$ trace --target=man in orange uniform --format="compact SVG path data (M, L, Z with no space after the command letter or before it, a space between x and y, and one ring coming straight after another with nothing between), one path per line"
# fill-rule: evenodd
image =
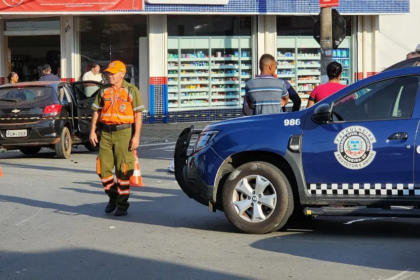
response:
M105 210L106 213L111 213L115 211L115 216L126 216L129 205L128 201L130 190L130 178L133 174L134 162L133 150L139 146L142 121L142 112L144 108L138 88L124 80L126 70L126 66L120 61L115 61L110 63L108 68L104 71L109 73L109 80L112 86L103 90L97 95L92 107L94 111L90 136L90 141L95 147L98 142L96 132L96 126L98 119L102 124L102 130L101 134L99 155L97 159L97 173L100 177L105 190L109 197L109 202ZM117 179L114 180L113 172L114 165Z

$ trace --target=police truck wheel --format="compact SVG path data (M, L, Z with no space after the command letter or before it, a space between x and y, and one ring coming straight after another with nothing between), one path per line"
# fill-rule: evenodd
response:
M289 183L286 177L278 168L271 164L263 162L251 162L238 167L228 178L223 188L223 206L225 214L231 223L242 232L252 234L263 234L272 232L278 230L284 226L292 213L294 208L293 199L293 194Z
M38 153L41 149L41 147L33 147L31 148L20 148L20 150L23 154L28 155L34 155Z
M66 159L70 157L72 144L72 141L70 132L67 127L64 127L60 137L60 141L56 144L55 145L55 151L58 158Z

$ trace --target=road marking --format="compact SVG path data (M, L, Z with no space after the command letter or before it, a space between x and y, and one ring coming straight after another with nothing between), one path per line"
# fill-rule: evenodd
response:
M382 219L384 218L368 218L364 219L361 219L349 221L349 222L343 224L348 224L346 225L358 222L366 221L371 220L375 220Z
M164 143L148 144L142 144L138 146L141 147L147 147L156 146L169 145L173 145L177 143L175 142L166 142Z
M173 160L173 158L160 157L156 157L156 159L160 159L169 160Z
M37 213L30 217L21 221L14 225L17 226L18 226L29 221L37 216L43 209L42 207Z
M387 280L403 280L408 278L415 274L415 271L412 271L411 268L408 268L408 269L390 278L386 279Z
M170 145L168 146L167 146L155 148L149 149L152 150L165 150L165 151L169 149L172 151L176 150L175 149L175 146L171 145Z

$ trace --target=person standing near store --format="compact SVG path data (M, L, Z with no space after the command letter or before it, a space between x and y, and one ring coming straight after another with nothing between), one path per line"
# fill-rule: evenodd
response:
M45 76L41 77L39 81L60 81L60 78L59 78L55 75L50 72L52 72L51 68L49 64L45 64L43 67L43 71L44 75Z
M293 104L292 108L292 112L299 111L301 107L301 99L299 95L288 81L284 80L287 90L289 94L289 98L292 102ZM283 106L283 112L286 112L286 108L287 107Z
M126 72L126 65L120 61L112 61L106 70L109 74L110 87L102 90L98 93L92 106L94 113L92 119L92 123L90 137L90 141L94 147L98 142L96 131L98 119L102 124L102 128L99 154L97 158L97 173L101 179L105 191L109 197L109 202L105 210L106 213L111 213L115 211L115 216L125 216L129 207L128 199L130 192L130 177L132 176L134 167L134 160L133 151L138 148L140 141L140 135L142 124L142 112L145 108L143 104L138 88L124 80ZM116 182L112 172L115 165Z
M99 64L95 63L93 63L90 71L88 71L83 75L82 80L85 81L92 81L99 82L103 83L104 79L103 75L100 71L101 68ZM86 83L85 86L85 93L86 97L91 97L99 88L98 86L94 84L90 84Z
M288 103L289 95L286 84L283 80L276 78L277 66L276 58L269 54L264 54L260 59L259 65L261 73L246 83L245 90L245 99L243 109L244 114L249 115L274 114L282 112L282 108Z
M341 64L337 62L331 62L327 67L327 74L330 81L326 83L315 87L310 96L308 102L307 108L311 107L316 103L326 98L340 90L346 87L346 85L341 84L340 81L342 74L343 69Z
M12 72L8 75L7 79L8 79L10 84L13 84L18 83L19 79L19 77L17 73L16 72Z

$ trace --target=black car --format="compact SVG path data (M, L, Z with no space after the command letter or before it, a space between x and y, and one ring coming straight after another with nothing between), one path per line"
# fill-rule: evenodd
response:
M43 146L54 149L58 158L70 158L72 145L85 145L88 150L97 152L98 146L94 147L90 144L89 139L93 111L90 106L103 84L89 81L72 83L64 82L34 82L11 84L0 86L0 147L9 150L18 149L25 154L37 154Z

